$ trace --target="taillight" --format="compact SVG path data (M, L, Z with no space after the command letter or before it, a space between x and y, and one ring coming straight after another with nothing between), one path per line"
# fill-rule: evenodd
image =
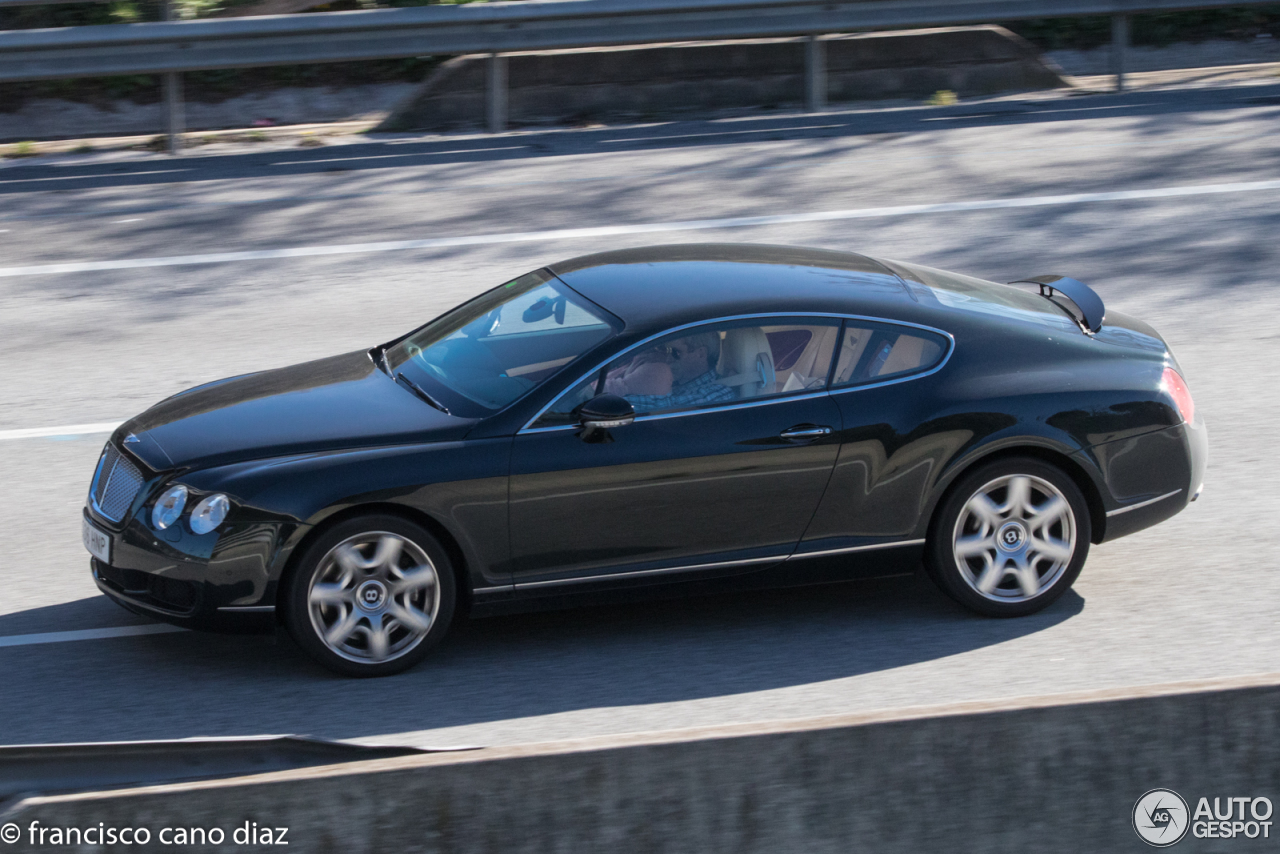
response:
M1167 367L1163 370L1162 384L1165 390L1169 393L1184 421L1190 424L1194 419L1195 405L1186 383L1178 372L1171 368Z

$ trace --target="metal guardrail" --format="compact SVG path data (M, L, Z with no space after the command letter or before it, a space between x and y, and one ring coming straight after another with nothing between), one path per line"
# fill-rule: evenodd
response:
M490 53L679 41L812 35L870 29L979 23L1043 17L1131 14L1135 12L1263 4L1261 0L1116 0L529 0L378 10L0 32L0 81L30 80L395 58L434 54Z
M43 5L66 4L84 2L110 2L110 0L0 0L0 9L13 7Z
M792 36L809 36L810 107L821 106L822 52L817 36L848 31L967 24L1036 18L1108 15L1113 18L1113 47L1119 87L1123 85L1123 53L1128 40L1128 16L1137 13L1266 4L1266 0L751 0L526 0L410 8L0 32L0 82L130 74L177 74L186 71L397 58L436 54L491 53L490 64L491 131L505 127L505 66L500 54L520 51L681 41ZM181 101L170 97L171 111Z

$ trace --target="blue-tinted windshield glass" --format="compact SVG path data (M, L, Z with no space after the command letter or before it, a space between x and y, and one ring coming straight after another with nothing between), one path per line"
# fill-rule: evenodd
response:
M540 270L491 291L463 305L420 330L388 350L387 359L393 373L403 370L416 382L437 386L487 410L501 409L613 334L613 328L595 308L546 273Z

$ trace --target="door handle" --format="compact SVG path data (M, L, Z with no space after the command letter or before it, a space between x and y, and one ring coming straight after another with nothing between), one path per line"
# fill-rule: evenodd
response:
M793 442L805 442L812 441L832 433L832 428L828 426L798 425L781 432L780 438Z

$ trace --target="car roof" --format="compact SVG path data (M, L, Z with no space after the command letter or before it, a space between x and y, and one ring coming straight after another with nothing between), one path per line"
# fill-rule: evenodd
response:
M879 261L854 253L786 246L723 244L687 244L646 247L587 255L551 265L549 269L572 288L615 315L633 329L742 314L796 312L812 312L900 316L916 302L901 278Z

